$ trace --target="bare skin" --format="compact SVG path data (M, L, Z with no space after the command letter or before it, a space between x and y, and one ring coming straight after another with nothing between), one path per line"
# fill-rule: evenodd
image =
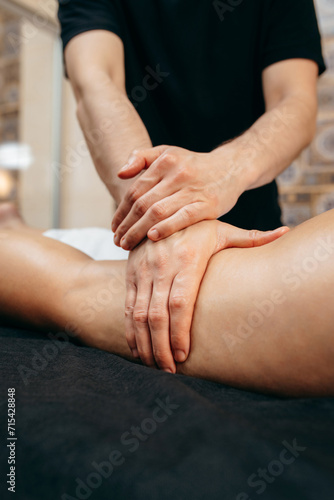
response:
M252 390L292 396L334 396L334 339L333 335L334 309L331 303L334 284L334 211L332 210L303 224L272 243L257 248L224 250L211 258L201 286L195 309L191 331L191 350L186 363L177 364L177 372ZM82 343L133 359L125 337L124 315L126 262L96 262L77 250L33 232L11 227L7 224L0 229L0 260L2 264L0 288L0 315L8 320L30 325L45 330L61 330L65 328L75 330Z

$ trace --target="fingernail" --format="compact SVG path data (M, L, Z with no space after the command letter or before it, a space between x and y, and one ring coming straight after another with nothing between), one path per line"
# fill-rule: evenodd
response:
M119 236L120 235L116 234L114 236L114 241L115 245L119 245Z
M132 349L131 352L132 350L132 354L134 358L138 358L139 356L138 350L136 349Z
M182 363L183 362L186 360L186 355L184 351L180 350L176 350L174 353L174 357L175 361Z
M121 168L119 172L123 172L124 171L129 167L129 163L126 164Z
M167 368L163 370L167 373L173 374L173 371L169 368Z
M155 229L154 229L149 232L149 236L154 239L158 239L160 235L159 236L159 232Z
M128 243L126 239L122 238L120 242L121 247L125 250L129 250L129 248Z

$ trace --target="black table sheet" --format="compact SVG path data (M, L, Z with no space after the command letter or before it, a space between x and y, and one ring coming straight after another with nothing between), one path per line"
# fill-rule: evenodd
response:
M66 342L59 342L33 332L0 327L1 412L1 498L15 498L21 500L67 500L71 499L128 500L204 499L221 500L332 500L334 496L334 433L333 429L334 399L283 399L244 391L181 375L173 376L132 363L112 354ZM9 471L7 439L7 388L15 388L16 421L15 462L16 493L9 492L6 475Z

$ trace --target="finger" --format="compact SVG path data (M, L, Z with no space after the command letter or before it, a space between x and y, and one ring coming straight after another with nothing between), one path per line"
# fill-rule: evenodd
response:
M115 234L114 241L119 244L120 241L133 226L138 223L137 228L131 235L132 239L136 239L129 248L133 248L146 236L147 232L152 226L156 222L164 217L166 213L171 214L173 213L178 209L174 208L175 199L170 197L176 193L172 192L174 188L169 182L161 181L149 191L136 201L133 205L128 214L119 225Z
M119 227L116 234L116 241L120 238L120 243L123 249L132 249L141 241L145 238L148 232L153 225L173 215L182 207L186 204L185 193L180 191L164 197L163 194L168 188L164 187L165 183L161 182L158 186L142 197L132 208L129 214ZM149 204L154 200L156 200L145 212L144 206ZM138 218L139 212L143 212L143 216Z
M148 238L155 241L165 238L200 221L211 218L205 208L205 204L202 202L189 203L185 202L181 208L168 218L164 218L164 220L158 224L154 225L147 233Z
M137 293L136 302L133 313L134 327L137 347L140 358L144 364L150 367L155 367L155 364L148 322L148 313L152 292L152 283L144 279L139 279L137 286Z
M139 174L142 170L148 168L154 161L158 159L161 154L169 147L167 146L157 146L157 147L133 151L126 165L123 166L117 175L122 179L127 179L132 178Z
M261 235L261 233L254 237L254 246L261 246L269 243L278 239L285 234L290 231L290 228L286 226L283 226L273 231L263 232Z
M156 159L150 166L149 170L139 177L129 189L124 198L117 209L112 222L112 230L115 232L120 224L128 214L132 206L137 200L160 182L171 169L171 165L175 164L175 158L170 155L163 154ZM177 180L173 179L174 192L177 187ZM159 151L161 152L168 147L164 146L161 146Z
M264 232L256 230L243 230L230 225L222 223L219 230L221 238L218 238L220 245L219 251L224 248L235 247L244 248L261 246L269 243L281 237L289 231L289 227L282 227L272 231Z
M172 373L176 373L176 368L171 349L169 329L169 314L168 303L171 285L173 280L168 280L163 280L159 279L154 283L148 318L154 357L156 362L160 369Z
M199 289L200 283L203 277L206 266L199 273L198 269L194 269L179 273L174 279L169 298L170 326L170 335L173 354L175 361L181 363L187 359L190 351L190 333L194 309Z
M126 279L126 290L125 313L125 333L127 342L132 353L135 358L139 357L136 341L134 324L133 315L134 307L136 302L137 288L132 280Z
M114 215L112 222L112 229L114 233L125 218L129 213L134 203L138 200L145 194L153 188L159 184L163 177L162 172L155 168L150 171L144 174L131 185L117 209Z

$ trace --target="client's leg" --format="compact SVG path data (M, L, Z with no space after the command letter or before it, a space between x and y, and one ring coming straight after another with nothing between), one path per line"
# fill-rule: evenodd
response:
M333 234L334 210L304 224L270 245L252 249L237 249L225 250L212 258L202 284L195 310L192 331L191 353L187 362L177 367L180 372L250 389L297 395L334 395L334 340L332 332L334 310L331 306L331 293L334 287L334 245ZM0 248L0 259L3 268L0 289L1 314L20 319L42 328L63 328L71 322L71 329L76 329L80 338L88 344L131 358L124 334L125 262L96 262L74 249L55 241L11 231L10 237L3 239Z
M0 202L0 230L8 230L13 229L22 231L26 231L30 233L40 234L44 231L37 229L33 228L27 225L19 212L17 207L14 203L10 202Z
M211 260L200 290L193 320L192 340L190 357L180 371L240 387L289 395L334 395L334 309L333 305L334 279L334 209L303 224L269 245L251 249L232 249L221 252Z
M334 308L332 304L332 294L334 290L334 210L307 222L269 245L250 249L234 249L224 250L212 258L202 283L195 309L191 334L191 351L188 360L177 367L178 372L213 380L239 387L288 395L334 395ZM118 345L117 352L124 355L127 348L124 338L123 309L124 296L123 279L124 267L117 269L106 262L98 269L95 262L81 274L82 284L66 298L79 304L75 318L80 318L89 343L93 345L97 340L95 336L99 332L99 346L115 351L112 340L110 346L106 332L117 331ZM118 301L109 310L108 301ZM87 295L87 283L91 284Z
M2 202L0 205L0 228L5 229L17 228L25 225L14 203L8 202Z

